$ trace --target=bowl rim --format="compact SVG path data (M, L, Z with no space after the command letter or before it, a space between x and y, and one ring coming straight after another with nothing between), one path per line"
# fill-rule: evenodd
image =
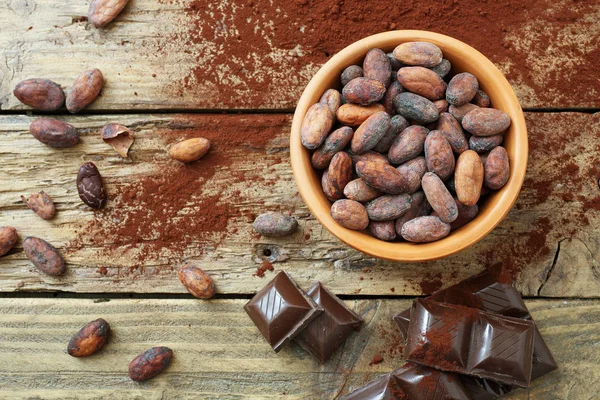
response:
M351 44L336 54L317 71L304 90L297 104L293 118L290 139L290 156L292 169L298 190L304 202L314 216L330 233L349 246L368 255L387 260L407 262L418 262L439 259L460 252L481 240L504 219L516 201L525 177L528 158L528 143L525 119L519 102L511 86L500 70L484 55L469 45L454 38L434 32L418 30L398 30L371 35ZM429 243L385 242L359 231L353 231L343 227L333 220L327 208L317 204L316 200L324 199L324 193L318 193L314 185L310 183L307 168L312 169L308 152L301 143L300 128L306 111L315 102L313 93L317 91L322 81L329 78L334 74L339 74L340 66L348 67L350 59L364 56L368 50L374 47L392 47L408 41L424 41L433 43L442 48L453 49L466 55L478 64L474 68L483 71L498 89L499 94L494 101L494 105L508 114L511 118L510 132L514 141L514 155L511 159L511 175L507 184L494 195L498 200L480 221L466 230L458 230L441 240Z

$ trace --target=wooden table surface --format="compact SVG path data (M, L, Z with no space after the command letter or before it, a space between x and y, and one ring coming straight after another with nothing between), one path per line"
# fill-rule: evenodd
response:
M411 265L378 260L350 249L323 229L308 211L297 192L290 168L288 142L293 108L307 82L337 48L322 39L323 55L315 48L272 44L279 26L298 24L297 37L315 34L301 27L293 5L262 1L133 0L110 26L100 31L86 21L88 3L62 0L0 0L0 225L16 226L22 239L28 235L43 237L64 252L69 272L59 279L40 274L26 258L20 242L0 262L0 399L93 399L276 398L331 399L403 364L391 315L407 307L416 295L457 282L488 267L505 264L521 270L517 284L560 367L507 399L600 399L600 113L600 66L589 56L600 49L600 3L591 0L573 3L563 0L547 5L546 17L511 26L498 41L509 41L520 65L508 58L495 61L510 79L525 111L530 143L529 168L519 200L506 219L485 239L462 253L434 262ZM228 162L204 175L201 194L181 201L181 212L202 216L203 199L214 199L231 216L220 225L177 238L163 238L157 233L141 245L129 237L119 240L120 217L140 210L136 204L111 197L106 210L94 213L79 200L74 180L81 162L93 160L103 174L109 195L137 188L158 176L176 183L182 168L166 156L167 143L198 135L212 138L211 158ZM268 271L263 279L253 275L266 260L291 274L304 288L319 280L365 318L366 326L323 366L293 344L273 354L242 309L242 305L275 274ZM107 81L100 98L81 114L54 113L80 130L81 144L61 151L40 144L28 132L30 122L40 114L19 103L11 92L19 81L33 77L53 79L67 89L76 75L91 66L101 69ZM110 321L114 334L103 352L84 360L66 355L66 343L81 325L100 316ZM174 363L165 373L146 383L133 383L127 376L128 363L138 352L156 345L167 345L175 351ZM211 301L194 300L179 283L175 269L184 262L196 263L214 277L219 294ZM289 212L299 220L300 230L289 238L256 237L251 227L253 216L269 210ZM267 53L242 59L245 40L228 17L249 6L268 10L247 21L271 46ZM135 130L136 140L126 161L99 139L98 132L106 122L118 122ZM44 222L23 205L19 196L41 190L50 194L57 204L57 217ZM368 18L353 20L355 39L390 28ZM559 8L586 8L586 12L561 18ZM435 22L426 13L420 25L395 28L418 28ZM218 64L225 56L244 65L234 70L232 63ZM375 354L383 355L383 363L368 365ZM554 38L550 44L538 38L541 31ZM469 42L481 25L459 39ZM92 233L99 225L107 234L99 238ZM477 49L493 58L491 46ZM176 215L168 215L165 224L176 224ZM188 11L193 6L201 10L195 18ZM496 6L482 3L482 14ZM282 13L275 21L267 17L273 12ZM199 25L202 36L189 30Z

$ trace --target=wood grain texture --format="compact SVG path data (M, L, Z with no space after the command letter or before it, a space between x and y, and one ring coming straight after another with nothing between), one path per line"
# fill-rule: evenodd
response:
M119 17L102 30L95 29L86 19L89 3L64 0L5 0L0 3L0 110L26 110L11 93L18 81L33 77L52 79L67 89L78 74L91 66L101 69L107 81L103 93L89 110L227 109L292 109L309 80L323 63L344 47L365 36L398 28L407 28L440 31L471 44L495 62L508 77L524 107L600 107L596 70L598 55L600 5L593 0L584 0L574 5L567 1L526 3L523 7L497 12L498 4L476 3L464 6L440 4L405 5L387 9L385 2L366 13L359 0L350 0L325 11L308 6L303 2L249 2L241 0L132 0Z
M410 305L410 300L368 300L346 302L365 319L365 325L359 332L353 333L342 348L326 364L321 365L295 344L287 345L278 355L273 352L241 308L246 300L113 300L101 303L78 299L0 299L0 399L126 399L242 399L331 399L403 364L396 331L391 320L392 314ZM506 399L596 399L600 390L596 367L600 354L600 303L593 301L534 300L526 303L559 365L559 369L533 382L531 388L516 391ZM72 335L84 324L101 316L111 324L112 330L108 344L97 354L87 358L76 359L66 355L66 345ZM127 378L127 366L135 356L146 349L158 345L164 345L174 349L173 363L164 373L146 383L138 384ZM368 365L375 354L383 355L384 360L380 365Z
M16 226L22 240L27 235L42 237L63 251L69 270L62 278L43 276L25 257L20 243L0 261L0 291L36 291L184 293L175 269L184 262L196 263L214 277L218 293L252 293L263 287L272 273L261 279L253 275L265 260L273 263L275 270L287 269L304 285L319 280L339 294L415 295L453 284L489 266L504 264L514 270L521 270L518 286L526 296L595 297L599 295L598 253L600 248L600 189L598 185L600 154L598 140L600 133L599 114L559 113L527 113L531 150L527 177L518 202L509 215L488 237L464 252L442 260L420 264L401 264L374 259L345 246L321 227L304 206L293 181L288 155L289 115L119 115L64 118L78 128L82 136L80 145L57 151L38 142L27 132L31 116L0 116L0 204L0 225ZM199 190L179 205L180 211L201 217L213 208L224 215L218 230L208 223L185 235L187 243L154 228L136 235L121 237L110 233L139 212L139 200L121 201L123 191L161 175L168 182L159 191L177 183L187 168L203 171L205 165L215 170L198 181ZM103 175L109 197L106 211L94 212L81 202L74 183L78 168L85 161L94 161ZM254 216L266 211L291 212L301 224L295 235L287 238L257 237L251 226ZM167 157L168 144L191 136L207 136L213 141L213 149L195 167L184 167ZM126 161L98 137L102 125L110 120L134 129L136 140ZM20 195L44 190L56 201L57 215L51 222L40 219L20 201ZM172 228L178 226L178 210L161 224Z

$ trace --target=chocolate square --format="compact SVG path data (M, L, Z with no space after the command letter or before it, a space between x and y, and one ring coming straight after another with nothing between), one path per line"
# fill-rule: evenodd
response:
M390 400L407 399L404 393L399 388L397 378L391 373L389 373L378 377L352 392L342 397L341 400Z
M303 330L306 326L322 312L322 308L315 303L311 297L307 296L285 271L282 271L245 305L244 309L275 352L279 352L283 345L287 343Z
M303 348L310 353L322 363L326 361L348 337L352 331L357 330L363 322L360 316L348 308L345 304L318 282L307 293L324 311L303 330L294 340Z

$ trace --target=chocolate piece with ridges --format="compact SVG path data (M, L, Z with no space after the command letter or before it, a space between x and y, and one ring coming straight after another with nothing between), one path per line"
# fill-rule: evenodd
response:
M96 166L91 162L85 162L80 168L77 177L77 188L81 199L84 203L93 208L100 209L106 204L107 196L103 185L102 178Z
M291 340L303 330L322 312L322 308L310 297L306 295L285 271L281 271L243 307L246 312L266 340L271 346L275 352L279 352L283 346Z
M4 255L9 252L16 243L18 239L18 235L16 229L12 227L6 226L0 226L0 257Z
M294 339L300 346L311 354L322 363L328 360L353 331L358 330L363 322L362 318L357 314L346 306L342 301L329 291L318 281L312 288L308 290L307 295L311 297L324 311L314 320Z
M368 51L363 62L363 71L364 77L375 79L381 82L386 88L390 83L390 77L392 69L390 62L385 52L379 49L375 48Z
M61 255L56 248L44 240L34 237L27 237L23 242L23 249L28 259L41 271L52 276L59 276L65 273L66 269L65 263Z
M403 399L406 397L399 397L402 393L398 385L398 382L395 376L390 373L378 377L352 392L342 397L341 400L394 400Z
M27 79L17 84L13 92L19 101L38 110L45 111L54 111L62 107L65 101L65 95L62 88L56 83L52 81L44 79Z
M110 331L110 326L107 321L101 318L90 322L80 329L71 339L68 344L67 349L68 354L74 357L86 357L95 353L101 349L106 343L108 339Z
M86 71L77 78L71 87L66 98L66 106L69 112L73 113L77 113L88 106L90 104L97 98L101 91L104 84L104 79L100 70L95 68Z
M129 377L135 381L144 381L154 377L166 369L170 364L173 356L173 352L169 347L154 347L138 355L129 365Z
M49 118L38 118L30 124L30 132L39 141L49 146L56 148L64 148L73 146L79 142L79 136L75 128L71 125L62 121Z
M311 164L316 169L324 169L328 167L335 154L343 150L350 142L353 136L354 132L350 127L344 126L337 129L328 136L325 141L313 154L311 158Z

